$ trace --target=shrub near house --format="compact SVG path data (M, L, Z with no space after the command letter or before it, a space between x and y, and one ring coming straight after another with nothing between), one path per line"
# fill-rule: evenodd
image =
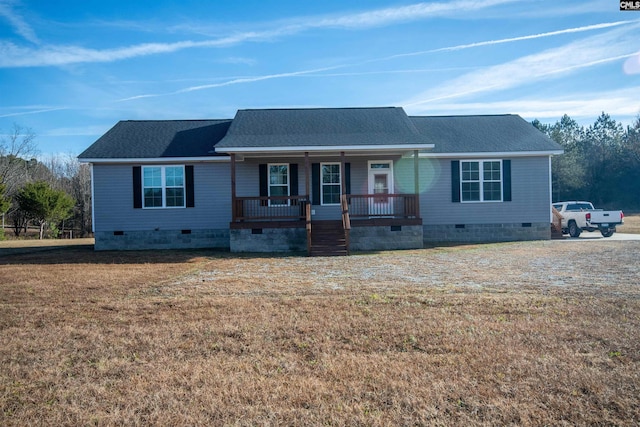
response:
M44 235L45 226L54 226L57 222L67 218L71 215L74 204L74 200L64 192L53 189L45 182L35 182L33 183L27 183L15 196L18 205L18 209L23 213L26 219L32 222L40 227L39 234L39 238L42 239Z

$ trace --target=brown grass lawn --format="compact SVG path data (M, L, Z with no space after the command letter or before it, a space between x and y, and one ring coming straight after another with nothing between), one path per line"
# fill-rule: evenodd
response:
M87 247L59 249L30 254L4 254L0 260L0 425L495 425L638 425L640 421L640 242L602 241L555 241L466 246L357 255L343 258L244 256L202 251L112 252L95 253Z
M624 224L616 229L618 232L625 233L640 234L640 214L636 213L630 214L625 213Z

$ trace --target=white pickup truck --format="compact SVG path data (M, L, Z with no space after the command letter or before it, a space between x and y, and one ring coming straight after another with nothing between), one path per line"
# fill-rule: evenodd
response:
M562 216L561 224L562 232L568 234L572 237L579 237L582 231L587 231L591 232L599 230L603 237L610 237L616 230L616 226L624 224L624 215L622 211L605 211L601 209L595 209L591 202L581 201L570 201L568 202L558 202L551 204Z

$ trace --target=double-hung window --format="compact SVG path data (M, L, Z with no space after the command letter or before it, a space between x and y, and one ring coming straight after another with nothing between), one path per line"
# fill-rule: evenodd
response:
M321 205L340 205L341 185L340 163L321 163L320 167L321 171Z
M461 202L470 202L502 201L502 162L499 160L481 160L477 161L460 161L461 185Z
M143 197L143 208L178 208L185 207L185 170L184 166L143 166L142 171Z
M289 172L289 164L268 164L268 187L269 197L285 197L290 195L290 189L289 185L290 181ZM274 206L289 205L289 199L269 199L269 205Z

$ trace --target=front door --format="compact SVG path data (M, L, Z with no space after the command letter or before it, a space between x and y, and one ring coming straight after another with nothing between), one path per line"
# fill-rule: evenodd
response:
M392 161L370 161L368 164L368 190L370 195L374 195L369 200L369 216L393 216L393 200L388 195L393 193L393 165Z

